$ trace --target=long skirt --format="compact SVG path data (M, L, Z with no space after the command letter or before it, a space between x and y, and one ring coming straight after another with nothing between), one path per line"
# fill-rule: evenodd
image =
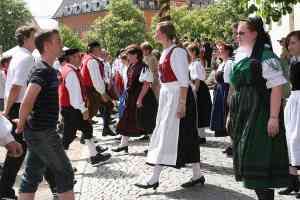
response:
M131 137L136 137L147 134L151 134L155 126L155 122L157 110L157 101L153 92L150 88L147 93L144 97L142 102L143 106L141 108L137 108L136 104L139 93L139 91L127 92L125 99L125 107L119 122L117 126L117 132L121 135Z
M211 114L210 129L214 131L215 131L215 136L218 137L222 137L227 136L225 125L226 125L227 109L227 101L226 101L228 93L229 88L228 84L224 83L217 83L216 88L215 86L214 93L213 102Z
M183 166L187 163L191 163L200 162L200 151L198 145L197 123L196 102L191 88L188 89L186 108L186 116L180 120L176 115L179 101L180 89L180 85L176 82L174 83L163 83L161 86L158 110L156 121L156 126L153 132L149 146L146 163L153 165L164 165L179 168Z
M267 90L259 94L255 87L251 86L243 86L233 94L230 105L230 109L232 124L233 138L234 162L235 176L238 181L243 181L245 186L250 189L276 188L288 186L288 178L289 170L288 157L285 133L283 121L283 113L282 111L279 119L280 125L280 133L274 137L269 137L267 129L270 110L270 95Z
M299 167L300 165L300 143L299 145L300 137L300 92L299 90L297 91L291 91L291 94L286 105L284 113L284 119L286 131L286 136L288 148L289 158L290 163L292 166Z
M208 87L204 81L201 81L200 84L197 94L197 103L198 121L198 128L208 127L210 124L211 112L212 104L210 94Z

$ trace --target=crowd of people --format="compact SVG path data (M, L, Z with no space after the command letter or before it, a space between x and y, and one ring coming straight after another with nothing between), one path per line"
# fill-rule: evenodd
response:
M285 188L278 194L287 195L300 190L300 184L298 174L300 167L300 151L298 141L300 134L300 92L300 31L292 31L281 43L284 48L284 55L277 57L273 51L270 38L260 17L249 17L233 25L234 43L230 44L220 41L215 43L215 52L208 43L202 44L197 41L180 43L173 24L169 21L159 22L156 28L154 39L163 46L162 52L155 49L147 42L140 44L132 44L119 51L113 63L110 55L96 40L88 43L86 53L74 48L64 48L58 30L37 31L33 26L22 26L16 30L16 38L19 48L11 57L1 57L0 90L1 117L0 122L0 144L7 149L0 182L0 200L14 199L29 200L33 199L40 183L45 177L55 198L67 200L75 199L73 189L76 182L72 165L66 153L76 136L77 130L81 130L81 143L87 145L91 165L96 166L110 160L113 155L105 152L109 149L98 144L93 135L93 117L100 114L103 119L102 136L120 136L120 145L110 150L115 153L129 152L129 137L140 137L150 143L145 151L146 163L153 166L152 174L143 181L132 185L142 189L158 189L160 182L160 174L165 167L182 168L191 163L193 174L191 179L180 186L184 188L205 184L205 178L200 169L200 146L206 143L205 130L209 128L214 132L216 137L230 136L232 144L223 152L233 157L234 174L237 181L242 181L245 187L254 190L259 200L274 200L274 188ZM25 168L22 176L18 198L13 188L16 177L26 157ZM41 55L37 58L31 54L36 48ZM118 113L119 119L115 122L112 118L112 113ZM117 122L115 132L110 127ZM207 77L207 69L212 70ZM300 198L300 193L295 197Z

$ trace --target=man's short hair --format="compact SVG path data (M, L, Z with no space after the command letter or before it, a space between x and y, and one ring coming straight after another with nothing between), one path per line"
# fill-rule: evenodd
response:
M38 50L40 53L41 55L44 51L44 46L45 42L48 42L53 38L51 37L55 34L59 34L58 30L54 29L50 30L45 30L37 33L35 37L35 45Z
M38 30L33 26L22 26L18 28L15 33L15 36L17 43L19 46L23 46L24 44L25 39L29 38L31 35L31 34L36 32Z

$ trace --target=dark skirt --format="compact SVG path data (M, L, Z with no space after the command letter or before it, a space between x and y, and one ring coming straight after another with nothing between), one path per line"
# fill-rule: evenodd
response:
M147 134L151 134L155 126L155 122L158 104L152 90L150 88L147 93L144 97L142 104L143 104L142 108L138 109L136 105L139 93L138 92L139 90L132 91L127 94L125 101L125 108L123 112L119 122L117 125L117 131L120 135L132 137L138 137Z
M197 94L197 102L198 120L198 128L207 127L210 125L211 112L212 106L211 98L208 87L204 81L201 81L200 84Z
M232 96L230 106L231 128L233 138L234 162L235 176L238 181L243 181L245 186L246 187L251 189L276 188L287 186L288 182L289 165L284 125L283 124L283 116L281 111L279 120L280 124L280 133L274 137L268 136L267 128L270 110L270 96L266 90L264 93L259 94L254 87L248 86L244 86Z
M227 110L227 100L226 100L228 95L229 85L223 82L218 82L214 90L213 104L212 107L211 115L210 128L211 130L215 131L215 136L217 137L221 137L228 136L227 132L226 131L226 126Z

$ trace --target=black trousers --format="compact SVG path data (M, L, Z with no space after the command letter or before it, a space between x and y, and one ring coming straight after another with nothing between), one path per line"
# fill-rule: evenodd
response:
M25 157L26 153L26 144L24 140L23 139L23 134L16 134L15 132L16 126L14 123L13 126L12 135L14 136L15 140L21 144L24 151L23 155L17 158L11 157L7 155L6 156L4 164L3 169L2 175L0 181L0 197L10 197L15 195L15 192L13 188L17 175L17 174L21 167ZM11 109L11 110L8 116L11 119L19 118L18 117L20 107L20 103L15 103Z
M69 149L69 146L73 141L76 137L76 133L78 129L79 130L82 131L83 137L83 139L91 139L93 136L93 129L92 125L89 120L84 120L83 117L82 113L78 110L73 108L74 107L65 107L61 109L61 113L63 118L64 127L63 132L63 145L66 150Z

